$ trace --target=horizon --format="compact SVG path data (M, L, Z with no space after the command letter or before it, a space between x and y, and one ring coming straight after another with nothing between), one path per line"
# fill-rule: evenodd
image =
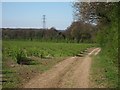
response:
M53 27L57 29L58 30L64 30L68 28L66 27L69 27L73 21L73 12L72 3L70 2L3 2L2 5L2 28L42 28L43 25L42 20L42 16L45 15L46 15L46 28L50 28Z
M6 27L4 27L0 28L1 29L40 29L40 30L45 28L37 28L35 27L36 28L32 27L34 28L24 27L19 27L21 28L17 27L19 28L15 27L10 27L12 28ZM47 28L44 30L49 30L50 29L54 27L51 27L51 28ZM58 29L54 28L59 31L60 30L61 31L61 29ZM63 30L62 31L63 31L67 30L65 29Z

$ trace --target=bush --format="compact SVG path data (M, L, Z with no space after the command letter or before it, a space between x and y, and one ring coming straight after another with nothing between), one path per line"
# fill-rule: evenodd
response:
M16 54L16 59L18 64L23 64L28 63L27 54L25 49L21 49L23 50L18 50L18 52Z

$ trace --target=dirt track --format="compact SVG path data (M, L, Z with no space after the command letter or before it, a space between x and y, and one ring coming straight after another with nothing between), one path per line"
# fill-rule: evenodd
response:
M24 87L25 88L88 88L89 86L89 72L91 65L92 55L97 55L99 53L100 49L101 48L91 48L93 49L89 49L87 54L82 57L72 57L62 61L63 62L60 62L51 69L46 72L42 74L40 74L34 78L29 81Z

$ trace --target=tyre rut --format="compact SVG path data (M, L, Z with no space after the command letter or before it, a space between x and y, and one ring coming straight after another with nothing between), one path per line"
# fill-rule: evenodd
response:
M89 72L91 65L92 57L90 56L94 55L100 51L100 49L98 48L94 48L92 49L91 49L89 53L83 57L72 57L62 61L63 62L60 62L52 68L46 72L42 74L40 74L28 82L24 87L25 88L88 88L89 86L89 74L90 70Z

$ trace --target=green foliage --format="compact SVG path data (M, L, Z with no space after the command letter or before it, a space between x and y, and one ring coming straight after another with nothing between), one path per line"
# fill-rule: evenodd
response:
M95 27L90 24L82 22L83 21L75 21L77 22L73 22L70 27L66 30L66 33L69 33L68 37L69 36L68 38L71 40L72 40L77 43L86 43L84 42L91 43L89 42L94 42L96 41L92 38L95 37L95 32L96 34L95 29Z
M16 59L19 64L21 62L19 61L25 60L23 61L27 60L27 57L33 56L42 58L51 57L62 57L73 56L77 55L80 51L84 50L89 47L94 46L94 44L83 44L67 43L57 43L43 42L31 41L33 42L29 41L3 41L3 56L8 57L12 57L15 61Z
M118 18L117 14L118 12L117 11L118 7L116 6L114 6L118 4L116 4L113 6L113 10L112 8L110 13L109 11L106 16L107 17L109 18L111 22L110 23L109 25L104 26L99 30L97 40L100 45L103 49L103 53L107 55L107 56L111 58L111 59L114 63L118 63Z
M111 58L107 56L104 52L100 52L100 54L98 56L94 57L94 61L92 65L92 69L91 67L92 73L91 72L92 78L91 82L92 81L94 81L92 82L96 84L91 86L97 88L99 88L97 87L102 88L117 88L118 86L118 68L116 67L115 66L113 62L111 62Z
M18 64L20 64L24 62L27 62L27 54L25 50L18 50L15 57L16 59Z
M116 87L114 88L118 87L118 75L119 77L118 72L118 3L112 3L112 4L111 8L108 8L109 12L102 12L102 15L107 18L108 21L107 20L106 24L101 22L101 23L98 34L97 35L97 40L100 45L100 46L102 49L101 54L97 57L100 57L96 59L95 64L98 65L94 67L97 69L103 70L98 72L102 72L103 73L99 73L105 80L102 81L100 77L96 77L99 79L97 80L102 82L100 83L108 84L104 87ZM101 13L100 10L99 13ZM109 20L111 22L108 22ZM98 71L96 70L95 70L96 72Z

